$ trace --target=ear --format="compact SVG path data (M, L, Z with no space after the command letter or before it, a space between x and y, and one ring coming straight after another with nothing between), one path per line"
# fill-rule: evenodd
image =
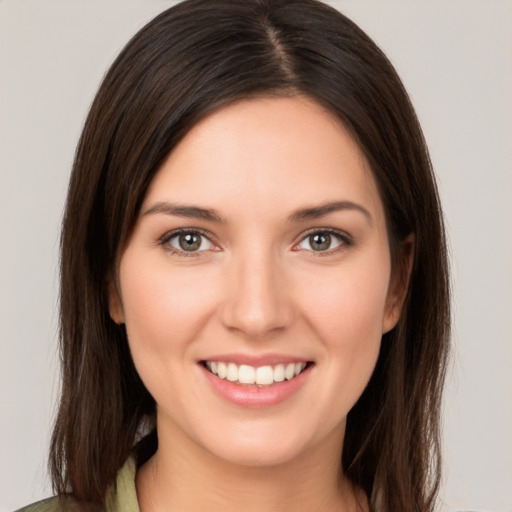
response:
M115 323L119 325L125 323L124 311L120 293L117 282L111 277L109 276L107 286L109 312L110 316Z
M399 321L409 285L410 277L413 265L415 249L415 236L411 234L401 243L397 262L391 278L386 304L386 309L383 324L383 334L393 329Z

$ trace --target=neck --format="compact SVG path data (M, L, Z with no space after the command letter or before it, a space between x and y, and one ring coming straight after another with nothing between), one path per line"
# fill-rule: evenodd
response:
M204 449L179 432L168 432L159 425L159 448L155 454L137 473L137 491L141 512L157 512L165 510L176 512L202 512L207 508L209 512L261 511L270 512L288 510L299 512L330 511L351 512L367 510L366 498L348 480L341 472L342 433L335 430L322 446L311 448L293 459L276 465L244 466L220 459Z

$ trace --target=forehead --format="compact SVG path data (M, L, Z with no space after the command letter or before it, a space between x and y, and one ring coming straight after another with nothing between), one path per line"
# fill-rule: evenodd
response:
M279 210L285 211L319 202L349 200L361 203L378 217L383 215L383 209L373 175L359 147L343 124L332 114L308 97L297 97L242 100L219 109L194 126L172 152L154 178L144 204L161 201L196 203L223 211L225 215L241 215L239 210L266 213Z

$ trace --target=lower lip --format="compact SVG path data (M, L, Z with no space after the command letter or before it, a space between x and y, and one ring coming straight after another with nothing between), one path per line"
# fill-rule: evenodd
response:
M296 393L304 384L308 378L312 369L312 365L307 367L297 376L289 380L262 387L236 384L226 379L222 379L208 371L201 363L200 365L205 376L216 393L233 404L244 407L255 408L269 407L280 403L286 400Z

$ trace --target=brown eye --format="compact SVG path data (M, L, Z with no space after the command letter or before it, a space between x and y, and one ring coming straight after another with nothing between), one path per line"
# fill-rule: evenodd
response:
M180 235L178 241L180 248L186 251L195 251L199 249L201 245L201 238L199 235L190 233Z
M331 235L327 233L318 233L309 236L309 243L312 249L316 251L324 251L329 249L331 245Z
M214 247L211 241L204 235L199 232L193 231L186 231L184 232L177 233L167 239L166 243L170 245L176 252L188 252L186 253L199 252L211 249Z
M348 237L340 233L329 231L317 231L306 236L297 246L299 249L317 252L324 252L332 250L344 245L351 245Z

